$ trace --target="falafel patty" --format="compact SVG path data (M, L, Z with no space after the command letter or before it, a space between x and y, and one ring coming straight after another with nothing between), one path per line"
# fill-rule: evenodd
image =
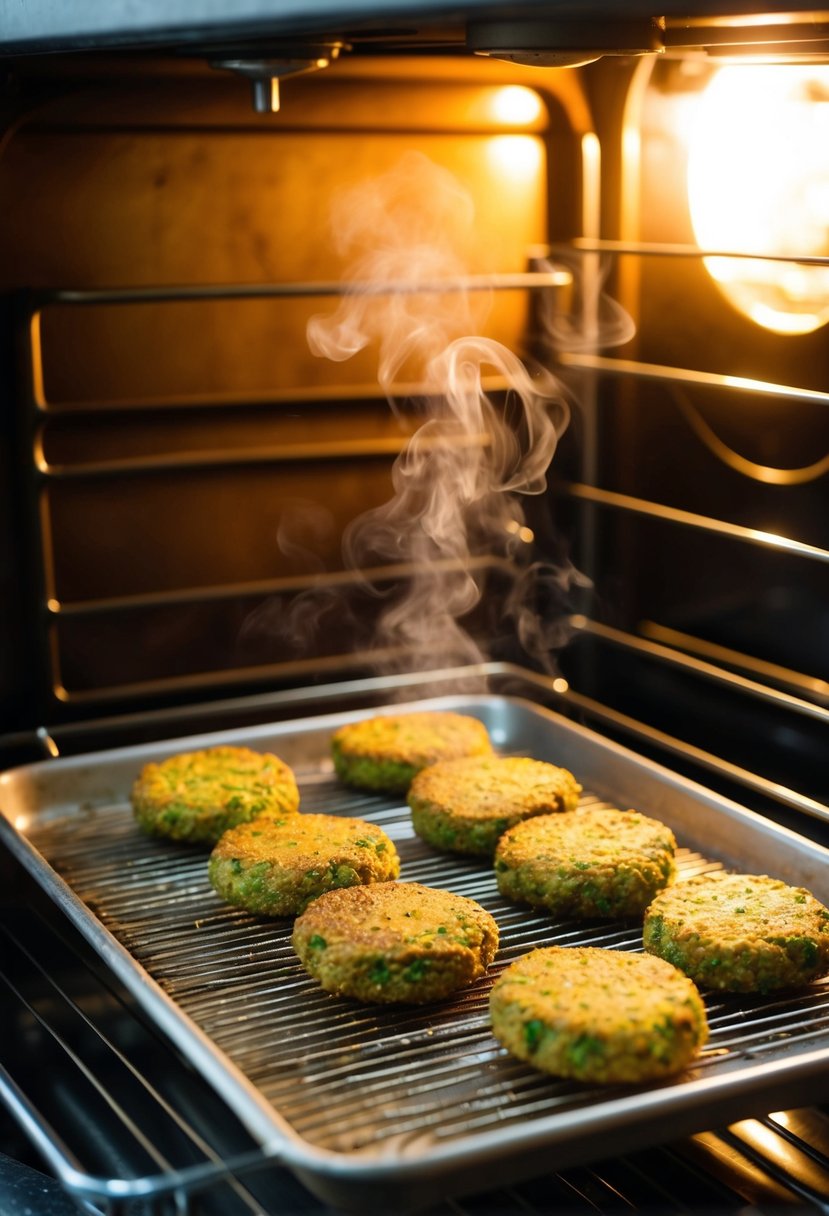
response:
M395 879L399 874L400 862L394 844L382 829L361 819L321 814L299 814L278 818L262 818L237 826L224 834L213 849L208 864L208 877L216 892L229 903L241 906L256 914L270 916L290 916L301 912L311 900L330 890Z
M491 754L493 749L485 725L478 719L453 712L436 712L424 711L410 714L379 716L344 725L334 733L331 744L335 772L345 784L365 790L393 793L405 792L418 771L439 761L456 758Z
M509 966L494 984L489 1001L494 1036L512 1054L544 1072L581 1081L604 1083L636 1083L669 1076L684 1069L708 1039L708 1028L704 1004L694 984L675 967L651 956L593 947L553 947L536 949Z
M498 927L493 917L476 902L466 897L414 883L390 882L329 892L313 902L295 923L292 944L305 969L326 991L370 1003L423 1003L439 1001L484 975L498 948Z
M713 872L678 882L672 889L657 896L647 910L643 928L644 949L676 965L703 987L741 993L764 992L805 984L829 972L829 911L807 890L768 876Z
M567 814L536 817L513 826L500 838L495 853L495 870L498 889L507 899L548 909L554 914L567 919L641 916L657 892L674 880L676 840L670 828L634 810L623 811L612 808L588 808Z
M277 756L243 747L218 746L212 748L174 755L161 762L146 764L132 787L131 798L134 815L140 827L149 834L179 841L215 843L228 828L264 815L286 815L298 812L299 793L293 771Z
M581 787L569 770L527 757L479 756L439 762L422 770L415 776L408 793L414 831L428 843L442 850L477 856L492 856L499 838L509 827L530 817L576 809Z

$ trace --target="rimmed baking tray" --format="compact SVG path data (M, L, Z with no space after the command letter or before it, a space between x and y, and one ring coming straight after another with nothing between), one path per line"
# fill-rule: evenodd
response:
M488 989L501 968L532 947L551 943L640 950L641 927L627 922L566 923L502 900L489 864L437 853L415 837L402 801L345 790L333 776L328 742L335 727L368 715L361 711L202 735L29 765L0 776L3 838L158 1024L221 1093L262 1147L263 1157L280 1159L328 1203L365 1210L414 1209L432 1201L662 1141L779 1107L819 1102L829 1094L829 981L762 998L705 994L712 1038L693 1068L668 1082L634 1088L586 1086L551 1079L510 1058L491 1035L487 1010ZM393 837L402 858L402 878L452 890L479 900L499 921L502 943L491 975L449 1001L426 1007L375 1008L325 994L303 971L290 946L291 921L258 919L221 903L206 879L206 851L145 838L136 828L129 807L129 788L144 762L217 742L277 751L296 771L304 810L360 816L378 823ZM682 874L720 868L772 874L829 900L829 851L539 706L511 696L457 696L377 709L378 713L448 708L480 717L500 752L535 756L571 768L585 788L584 801L636 808L672 826L679 843Z

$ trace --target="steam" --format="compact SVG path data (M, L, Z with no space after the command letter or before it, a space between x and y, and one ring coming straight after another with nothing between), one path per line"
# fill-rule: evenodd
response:
M553 300L550 295L541 294L539 318L543 341L553 352L592 353L599 347L617 346L625 344L635 336L636 328L634 321L624 307L603 289L611 266L608 260L599 265L596 254L586 254L567 266L573 281L574 308L569 313L562 310L558 301ZM537 271L552 271L555 267L546 259L540 258L535 261ZM567 259L558 258L557 269L567 265Z
M526 526L522 498L543 493L549 467L570 415L563 388L548 370L528 367L501 343L479 335L489 307L487 294L458 286L467 273L464 250L475 237L473 202L452 175L419 154L409 154L387 175L340 198L334 220L338 251L347 263L345 294L333 314L311 318L307 338L313 354L341 362L370 346L377 346L378 380L394 409L395 385L417 382L424 421L393 465L393 499L353 520L344 537L344 560L355 570L405 562L412 570L404 592L383 609L377 643L385 653L402 650L398 666L409 670L477 663L486 657L461 622L481 602L494 553L513 584L505 605L522 640L546 666L551 645L563 641L560 611L543 620L538 611L539 587L553 588L559 601L574 583L584 582L566 559L554 567L527 561L531 532ZM493 375L506 385L506 400L492 397L484 385Z

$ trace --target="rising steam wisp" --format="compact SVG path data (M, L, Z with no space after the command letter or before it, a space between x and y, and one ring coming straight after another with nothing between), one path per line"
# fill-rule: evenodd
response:
M529 368L502 344L478 334L490 302L485 293L465 290L463 246L474 237L473 205L454 177L422 156L410 154L387 176L342 198L334 221L340 252L350 259L345 294L333 314L311 318L308 328L309 348L318 355L341 361L374 343L378 351L378 380L395 408L395 385L402 377L423 386L418 398L425 419L393 466L393 499L353 520L344 535L344 559L353 570L407 562L413 572L404 592L380 615L378 644L385 654L399 653L399 668L425 670L478 662L487 657L461 623L481 599L484 574L494 553L512 573L513 589L505 603L524 644L536 650L542 662L561 627L558 620L542 623L532 604L539 581L551 579L562 590L580 578L567 561L554 568L520 561L527 547L521 496L540 494L546 487L546 474L570 414L562 388L547 370ZM507 387L495 400L484 385L493 375Z

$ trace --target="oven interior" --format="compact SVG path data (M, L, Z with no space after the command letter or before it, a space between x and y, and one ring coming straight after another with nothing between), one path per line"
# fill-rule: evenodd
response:
M252 38L192 37L47 55L24 45L2 61L4 131L0 139L0 362L4 387L0 532L5 626L0 644L0 730L6 767L35 758L460 689L513 688L822 843L826 843L829 650L826 561L829 168L820 155L829 103L825 13L675 18L558 27L554 55L532 20L511 31L507 58L469 52L498 49L505 31L491 22L394 20ZM84 1167L113 1178L145 1168L160 1109L206 1160L245 1159L247 1135L9 859L5 923L8 989L18 994L3 1094L18 1116L7 1128L9 1155L53 1168L65 1126L110 1127L113 1094L131 1113L108 1140L91 1133ZM777 1114L468 1201L469 1212L790 1209L825 1210L828 1192L826 1112L810 1109ZM730 162L753 184L744 134L717 110L712 132L697 116L729 73L765 123L774 72L799 73L774 105L794 126L760 137L761 160L799 149L801 174L780 195L796 217L779 244L763 236L762 184L721 236L703 228L689 186L716 134L727 134L711 189L715 218L734 188ZM238 1180L132 1202L127 1210L319 1211L319 1203L282 1171L257 1169ZM463 499L464 486L499 459L499 483ZM327 67L306 71L310 36L332 55ZM309 333L337 338L336 358L309 347ZM540 427L549 448L540 474L532 459ZM447 393L445 349L460 358Z

